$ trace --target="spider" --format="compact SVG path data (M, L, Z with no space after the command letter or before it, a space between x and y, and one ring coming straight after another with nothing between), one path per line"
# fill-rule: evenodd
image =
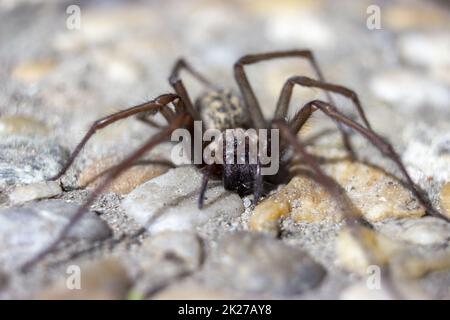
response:
M73 152L63 167L53 180L59 179L69 168L90 138L98 131L117 121L133 116L151 126L159 128L159 132L151 137L138 149L109 171L106 178L92 193L54 240L38 254L22 267L26 270L54 250L100 194L107 188L109 184L150 150L170 137L173 131L180 128L186 128L192 132L194 121L202 121L203 128L213 128L223 131L241 128L268 129L275 128L280 130L282 138L279 153L285 155L289 148L302 157L304 164L308 165L316 175L319 182L323 184L334 196L342 198L342 191L333 180L325 175L314 156L308 153L297 137L298 132L314 112L320 111L336 122L341 133L346 149L353 155L347 129L351 129L364 137L383 154L394 162L404 177L407 185L425 208L429 214L448 220L432 207L428 199L412 180L400 158L390 143L373 131L356 93L352 90L342 86L326 82L313 54L310 50L289 50L247 55L240 58L234 65L234 76L237 83L240 95L215 85L183 59L177 60L170 74L169 81L175 92L161 95L153 100L131 107L95 121ZM293 58L304 59L310 64L316 75L316 79L303 76L294 76L287 79L282 88L272 120L265 120L259 104L245 71L245 66L263 61L283 58ZM254 202L257 203L262 192L264 183L277 183L286 179L286 170L281 170L273 176L261 176L261 163L252 164L248 163L238 164L224 162L223 164L198 164L203 174L198 201L199 208L202 208L209 178L214 177L222 177L224 188L241 194L254 192ZM287 120L289 104L295 86L318 88L325 91L328 101L314 100L307 103L295 113L291 120ZM351 119L338 110L331 98L330 93L340 94L350 99L362 121L363 125ZM181 71L188 72L207 89L193 104L180 75ZM168 124L162 126L152 118L159 112ZM280 164L280 168L287 168L292 162L292 157L288 157ZM350 215L347 220L351 223L357 219Z

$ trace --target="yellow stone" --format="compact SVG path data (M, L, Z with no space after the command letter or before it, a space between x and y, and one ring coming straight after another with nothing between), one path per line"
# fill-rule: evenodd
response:
M382 170L359 162L343 161L338 163L325 167L326 171L346 190L349 197L354 204L362 213L366 219L372 222L380 221L391 218L417 218L425 215L425 209L419 203L412 194L410 190L406 189L399 181Z
M90 262L80 266L80 286L78 290L76 286L76 282L77 269L73 269L69 275L62 273L62 276L56 280L53 284L38 294L37 298L47 300L114 300L126 298L129 290L132 284L125 267L117 258L107 258L100 261ZM74 288L68 287L69 282ZM70 283L70 277L75 280Z
M43 123L32 118L27 116L15 115L11 115L9 116L4 116L0 118L0 136L7 136L12 134L35 135L37 134L44 135L48 133L48 128Z
M341 230L336 241L336 251L338 263L340 266L348 270L361 274L367 274L369 266L376 265L380 267L387 264L393 255L399 248L399 246L384 236L366 227L359 227L357 230L347 227Z
M12 72L12 76L18 80L27 83L34 83L40 80L50 73L56 66L56 62L49 60L45 60L41 61L31 61L22 63L15 67Z
M123 195L130 192L143 183L166 172L169 168L169 166L158 164L147 164L143 163L143 164L136 165L127 170L116 179L109 187L108 191ZM79 187L85 187L94 188L99 185L100 182L103 181L103 177L98 176L113 166L118 164L118 160L111 158L105 158L95 162L83 170L78 180Z
M249 224L251 229L257 231L277 231L278 229L280 219L285 216L289 213L291 209L288 201L283 200L279 201L271 200L272 199L263 202L256 207L250 220Z
M222 289L210 288L203 285L199 283L191 282L183 282L177 283L166 288L151 298L157 300L199 300L223 300L236 299L237 297L230 292Z
M254 1L244 2L244 8L253 14L270 15L270 16L277 15L282 15L289 14L293 12L318 11L323 5L323 1L303 0L302 1L296 0L261 0L259 1Z
M429 29L446 27L450 27L450 24L447 15L445 11L434 8L423 6L413 6L404 4L388 7L384 14L385 14L385 18L383 18L389 28L396 30L425 29Z
M441 191L440 198L442 209L443 207L444 214L450 218L450 182L448 182L442 187Z
M424 215L425 211L409 190L402 186L399 181L382 170L362 163L345 160L341 160L335 163L324 165L323 169L346 191L346 195L353 206L346 209L353 211L345 214L362 214L367 221L375 222L393 218L417 218ZM294 177L287 186L268 198L255 208L254 214L256 223L250 225L252 229L260 230L265 224L264 219L267 219L267 223L272 228L277 215L281 218L290 215L295 221L312 223L326 220L337 222L342 220L343 212L336 199L320 184L309 175L303 173ZM279 213L278 207L278 203L288 203L284 208L289 208L290 213L283 212Z

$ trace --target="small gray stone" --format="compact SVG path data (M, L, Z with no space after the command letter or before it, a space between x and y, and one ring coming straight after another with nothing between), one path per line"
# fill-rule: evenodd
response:
M403 135L403 140L407 142L402 158L410 173L413 179L424 184L432 177L434 182L443 183L450 181L450 126L446 126L442 128L431 127L427 125L415 124L408 126Z
M340 294L339 299L342 300L393 300L394 298L390 292L387 289L380 285L380 288L369 288L366 282L359 282L344 289Z
M20 265L32 257L49 243L67 223L79 206L67 203L61 200L47 200L40 202L34 202L22 207L15 207L4 209L0 211L0 259L1 263L11 267ZM74 242L80 240L94 241L104 239L110 236L111 232L108 226L98 216L91 212L87 212L72 229L66 239L66 241Z
M59 195L62 191L61 187L58 182L52 181L45 181L43 182L33 183L33 184L21 186L16 187L12 193L8 196L12 204L18 204L34 200L49 198Z
M190 269L195 269L200 265L202 258L202 247L200 239L195 233L180 231L165 231L167 232L162 232L154 236L147 239L143 246L156 257L159 259L173 259L183 263Z
M377 226L380 232L394 239L420 245L439 245L448 243L450 239L450 224L438 218L432 217L424 217L419 219L405 219L388 221Z
M0 291L1 291L6 287L7 287L9 280L8 276L6 275L8 274L6 274L1 271L0 272Z
M234 289L252 293L266 293L284 295L299 294L320 284L326 273L323 267L312 259L307 253L285 244L267 235L247 232L238 232L225 236L219 245L217 252L217 260L212 269L215 278L224 281L223 285L230 285Z
M198 269L203 259L203 249L199 238L195 233L189 232L166 231L157 234L145 240L140 248L132 255L128 261L132 265L128 267L135 272L138 279L133 290L145 295L151 295L178 279L188 275Z
M402 298L400 299L415 300L427 300L431 298L424 292L420 288L416 283L399 282L395 284L397 293L395 293L391 290L389 290L389 286L385 283L381 282L379 287L371 287L369 282L361 281L346 288L341 292L339 298L342 300L392 300Z
M58 173L67 158L68 154L67 150L48 139L32 137L12 136L0 140L0 188L4 188L9 185L22 184L28 184L46 180Z
M243 204L246 209L251 207L252 203L251 199L250 199L247 197L246 196L243 200Z
M115 258L110 257L88 262L84 262L80 265L81 275L81 288L74 290L68 290L67 279L67 273L59 273L55 281L48 287L38 292L33 298L45 300L112 300L125 299L132 283L121 260Z
M410 112L425 106L429 108L434 108L446 111L448 107L448 102L450 99L450 92L446 85L432 79L423 76L422 74L400 69L382 73L374 76L370 82L370 88L374 95L384 102L388 103L397 108Z
M450 38L448 34L444 33L422 34L424 33L408 33L399 38L399 52L403 59L408 63L412 65L426 67L431 69L436 68L444 68L450 66ZM426 50L422 49L426 47Z
M167 230L191 230L198 226L202 225L212 218L224 214L232 216L237 216L242 213L244 209L241 198L236 194L225 191L221 184L211 182L206 194L205 204L202 210L198 209L198 201L199 189L201 184L202 176L195 167L190 166L186 166L170 170L165 174L151 180L138 187L126 197L122 203L122 206L128 215L134 218L137 222L146 227L151 233L155 233Z

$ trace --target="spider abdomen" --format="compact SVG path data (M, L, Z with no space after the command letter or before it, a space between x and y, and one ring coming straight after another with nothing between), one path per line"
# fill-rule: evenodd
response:
M196 101L196 106L201 116L205 129L216 129L222 131L233 128L242 127L247 123L247 115L241 99L237 94L235 94L230 90L218 90L216 91L211 91L204 94Z

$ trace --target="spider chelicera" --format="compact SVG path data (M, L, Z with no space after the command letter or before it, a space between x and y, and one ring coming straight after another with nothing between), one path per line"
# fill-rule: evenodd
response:
M129 168L146 153L157 145L168 140L174 130L184 128L192 131L194 121L202 121L204 128L213 128L221 130L244 128L265 129L276 128L280 130L281 138L279 152L283 155L290 148L302 157L303 162L311 168L321 183L335 196L342 200L342 191L321 169L315 157L308 153L303 145L297 138L297 134L305 123L314 112L319 110L336 122L342 135L345 146L353 157L353 153L345 126L360 134L367 139L383 154L394 162L405 179L406 184L425 208L428 214L449 220L434 209L427 198L412 180L399 156L394 150L392 145L373 131L355 92L345 87L325 82L323 75L310 50L291 50L248 55L241 57L234 65L234 75L241 95L234 94L229 90L221 89L208 80L183 59L179 59L174 65L169 80L175 92L161 95L155 99L113 114L95 121L84 137L72 153L63 168L52 180L59 179L68 169L90 138L98 131L115 122L135 115L149 125L160 129L158 133L149 138L142 146L109 171L106 177L92 193L54 240L35 257L22 267L26 270L54 250L100 194L122 173ZM258 101L247 77L244 66L267 60L283 58L302 58L310 63L316 75L316 79L303 76L289 77L283 85L272 120L265 120ZM281 170L273 176L261 176L260 164L225 164L198 164L203 173L203 177L199 195L199 207L202 207L209 177L221 177L225 188L242 194L254 192L256 203L263 191L265 181L271 184L286 180L286 170ZM291 119L287 120L288 109L293 90L296 85L321 89L326 91L328 102L317 100L306 103ZM342 95L350 99L362 121L362 125L338 111L329 92ZM208 89L193 103L180 76L182 70L187 71ZM158 112L167 120L167 125L162 125L152 119ZM291 163L292 157L284 158L280 156L283 161L280 168L287 168ZM356 221L355 216L347 215L347 222Z

